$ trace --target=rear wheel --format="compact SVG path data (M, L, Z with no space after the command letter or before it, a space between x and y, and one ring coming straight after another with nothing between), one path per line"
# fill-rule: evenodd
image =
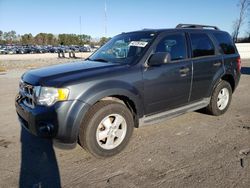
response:
M217 116L224 114L226 112L230 105L232 96L232 90L231 86L228 82L224 81L220 81L216 87L215 88L212 94L210 103L206 109L211 114Z
M111 101L100 101L93 106L89 111L83 121L80 129L79 138L80 145L88 150L89 152L98 157L107 157L112 156L120 152L127 144L132 134L134 125L133 117L129 109L123 104Z

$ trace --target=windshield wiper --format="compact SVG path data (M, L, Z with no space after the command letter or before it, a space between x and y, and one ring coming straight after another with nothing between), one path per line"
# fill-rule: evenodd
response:
M96 58L98 59L89 59L87 60L94 61L106 62L110 62L106 60L101 58Z

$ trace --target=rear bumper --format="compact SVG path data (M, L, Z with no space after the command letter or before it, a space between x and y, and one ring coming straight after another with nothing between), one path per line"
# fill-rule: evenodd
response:
M62 102L58 102L54 105L50 107L40 106L35 106L35 108L31 108L25 105L20 98L18 94L15 100L16 111L20 122L22 126L32 134L41 137L46 137L55 139L59 143L69 144L73 144L77 141L79 130L80 125L83 118L89 107L89 105L78 100L66 101Z

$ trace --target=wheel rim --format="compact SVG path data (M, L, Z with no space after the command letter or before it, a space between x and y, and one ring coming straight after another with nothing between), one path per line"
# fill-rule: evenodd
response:
M218 95L217 102L217 107L220 109L218 110L223 110L227 107L229 100L229 90L226 88L222 88L224 89L221 89Z
M97 129L96 134L96 138L97 142L101 148L108 150L110 150L115 148L121 144L125 137L127 130L127 125L125 120L124 117L118 114L112 114L105 117L98 126Z

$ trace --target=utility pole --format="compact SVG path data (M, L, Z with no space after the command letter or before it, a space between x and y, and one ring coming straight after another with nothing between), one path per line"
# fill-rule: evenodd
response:
M104 23L105 21L104 25L105 29L104 27L105 31L105 37L107 37L107 0L105 0L105 5L104 10L105 16L104 20L105 18Z
M81 33L82 35L82 29L81 16L79 17L80 25L80 40L82 44L82 38Z

